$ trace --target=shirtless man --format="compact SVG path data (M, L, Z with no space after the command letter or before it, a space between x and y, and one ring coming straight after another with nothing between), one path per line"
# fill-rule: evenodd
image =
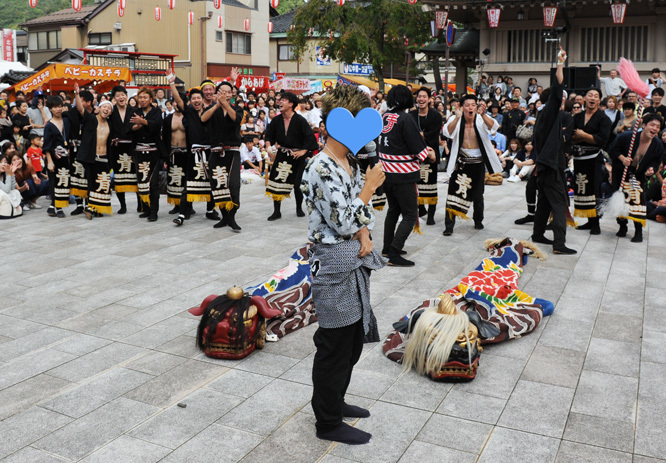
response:
M179 212L179 206L185 185L185 173L187 166L187 145L185 128L183 122L184 118L179 106L174 104L175 111L165 118L162 133L165 147L170 147L170 152L167 169L167 202L175 206L169 212L169 214L175 214Z
M487 115L485 102L481 100L477 101L476 95L468 94L461 97L462 108L457 108L454 117L450 118L444 126L443 135L453 140L450 158L447 169L447 173L450 177L444 235L448 236L452 234L456 215L466 216L470 206L474 203L474 228L478 230L483 229L484 207L483 195L484 191L485 171L493 173L502 171L501 163L495 153L489 138L489 132L495 132L498 128L498 122Z
M81 145L77 153L77 160L85 164L88 183L88 203L83 212L89 220L104 213L111 214L111 177L108 157L110 138L110 127L107 120L113 111L113 106L110 101L102 101L97 109L97 115L93 114L92 105L94 99L89 91L79 92L79 86L76 82L74 86L75 94L75 105L82 118L81 133Z

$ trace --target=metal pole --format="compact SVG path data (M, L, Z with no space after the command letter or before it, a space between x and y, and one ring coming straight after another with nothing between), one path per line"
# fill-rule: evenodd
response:
M444 99L443 99L445 111L446 111L448 98L448 91L449 71L450 59L449 50L450 48L447 43L446 47L445 58L445 79L444 88L445 92L444 95Z

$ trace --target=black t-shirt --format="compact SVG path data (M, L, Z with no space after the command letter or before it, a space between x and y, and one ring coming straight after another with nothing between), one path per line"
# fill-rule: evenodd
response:
M243 109L239 107L235 106L231 108L236 112L236 120L232 120L228 113L226 116L223 108L218 108L214 113L211 119L212 123L210 136L211 140L211 146L231 146L233 147L240 146L241 142L240 128L243 115Z
M187 105L185 109L183 123L186 130L188 145L209 145L210 143L208 124L201 121L201 117L198 111L191 105Z
M657 107L651 106L645 109L644 113L656 113L663 117L661 118L666 118L666 107L665 105L661 105Z
M91 163L95 161L97 144L97 129L98 123L97 118L93 113L86 111L83 112L81 126L81 144L77 153L76 159L82 162Z
M29 135L30 129L25 129L26 126L30 125L30 121L28 116L18 113L13 116L12 121L14 127L19 127L22 135L27 138Z

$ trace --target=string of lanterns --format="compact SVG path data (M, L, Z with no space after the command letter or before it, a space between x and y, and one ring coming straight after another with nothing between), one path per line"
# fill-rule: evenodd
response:
M626 11L627 3L617 1L610 4L612 20L614 24L623 24ZM499 26L499 22L503 6L497 4L488 7L486 11L489 25L490 28L496 28ZM543 2L542 4L544 23L544 27L553 28L558 10L558 6L546 6ZM409 0L411 4L413 0Z

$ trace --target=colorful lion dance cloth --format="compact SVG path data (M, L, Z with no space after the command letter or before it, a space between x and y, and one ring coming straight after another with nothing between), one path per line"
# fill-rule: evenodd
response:
M308 256L309 245L305 245L294 252L287 266L274 274L266 282L246 289L251 296L260 296L264 298L270 307L281 310L282 315L267 321L267 336L275 335L279 338L296 330L304 327L317 321L311 293L312 280Z
M536 329L543 317L551 314L554 309L553 302L533 297L519 290L517 283L529 254L542 259L543 255L535 245L510 238L502 240L488 240L484 244L491 254L475 270L462 279L460 283L446 292L453 300L457 308L466 313L470 322L476 326L481 344L490 344L522 336ZM425 301L392 326L396 329L388 335L383 344L383 352L390 359L400 363L403 359L412 328L418 323L418 319L425 310L438 305L442 296ZM448 375L441 372L446 372L448 363L437 370L426 373L434 379L465 380L473 379L476 373L476 365L469 364L466 371L460 365L461 356L457 356L455 368L448 368ZM471 361L478 363L478 357Z

